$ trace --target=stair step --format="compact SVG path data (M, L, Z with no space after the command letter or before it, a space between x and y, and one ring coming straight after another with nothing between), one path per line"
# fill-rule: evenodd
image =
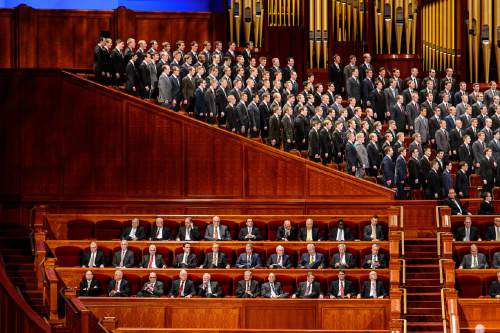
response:
M438 307L411 307L409 306L407 310L407 315L436 315L436 313L441 313L441 309L438 303Z
M442 321L438 321L440 322L407 322L408 333L409 332L438 332L442 333L443 331L443 325Z
M440 300L407 300L407 305L408 309L425 308L434 308L439 309L440 312L441 310L441 304Z
M8 254L7 255L3 255L4 262L7 264L10 263L33 262L34 258L30 255Z
M419 264L426 265L438 265L439 263L439 258L432 258L428 257L426 258L418 258L406 259L406 265L421 265Z
M436 245L437 243L437 238L405 238L405 244L412 245L427 245L431 244L432 245Z
M410 273L406 272L406 280L408 282L410 280L431 279L439 279L439 272L414 272Z
M431 251L411 251L406 252L405 250L405 259L407 260L411 259L426 258L436 258L437 252Z
M407 321L410 322L426 322L424 323L433 322L440 322L438 321L442 320L441 315L439 312L438 314L412 315L407 314L406 317Z
M406 286L407 293L408 292L437 292L439 291L440 293L441 286L439 285L431 285L429 286Z
M423 300L430 301L439 301L441 300L441 296L440 292L415 292L411 291L413 292L407 292L407 299L413 301L425 301Z
M440 283L439 278L414 278L408 279L410 278L406 277L406 285L415 286L423 286L428 285L432 286L439 285Z

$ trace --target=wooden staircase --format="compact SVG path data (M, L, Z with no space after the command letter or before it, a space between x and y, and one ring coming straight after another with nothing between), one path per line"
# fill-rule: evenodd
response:
M437 253L437 246L436 239L410 239L405 241L406 279L407 301L407 313L406 317L407 321L408 332L424 332L443 333L443 328L441 313L439 267L439 259Z

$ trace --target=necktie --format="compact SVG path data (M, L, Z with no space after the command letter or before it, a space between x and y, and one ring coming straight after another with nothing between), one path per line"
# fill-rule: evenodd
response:
M478 268L478 265L477 256L473 256L473 257L472 267L470 268Z
M272 296L275 296L276 295L274 287L274 283L270 283L271 293Z
M119 289L120 281L115 281L115 286L114 291L119 291Z
M343 233L343 229L340 229L339 227L337 234L337 241L342 241L344 240Z
M376 228L373 224L371 227L371 238L374 239L376 238Z
M219 235L218 228L214 226L214 239L217 239L215 240L219 239Z
M247 253L247 265L250 266L251 264L251 255L248 255Z
M191 240L190 236L190 232L191 228L187 227L189 228L186 228L185 240Z
M246 286L245 291L248 292L250 291L250 281L246 281Z
M307 229L306 240L307 241L313 241L312 233L312 229Z
M375 268L375 264L378 260L377 259L377 255L373 255L372 258L372 268Z
M123 267L125 255L125 251L123 251L121 252L121 256L120 265L118 266Z
M376 293L376 286L375 281L371 281L370 296L371 297L375 298L377 296Z
M150 255L150 258L148 264L148 268L152 268L154 257L153 255Z
M340 294L341 298L344 298L344 282L342 281L340 281Z
M212 265L215 267L217 267L218 263L218 253L214 253L213 256L213 261Z
M500 227L496 227L496 241L500 241Z
M185 253L183 254L183 258L182 262L183 264L187 264L187 253Z
M282 266L282 256L280 255L278 255L278 262L277 260L278 265Z
M470 239L470 232L469 228L466 228L466 233L464 241L469 241Z
M184 283L186 282L182 281L180 283L179 292L178 296L181 297L183 297L184 287Z
M95 252L92 252L91 255L89 263L89 267L95 267Z
M314 255L310 255L310 263L311 265L314 264L315 260Z
M310 295L312 292L312 283L308 283L306 295Z
M158 238L156 239L160 238L160 234L162 233L162 228L157 228L156 238Z

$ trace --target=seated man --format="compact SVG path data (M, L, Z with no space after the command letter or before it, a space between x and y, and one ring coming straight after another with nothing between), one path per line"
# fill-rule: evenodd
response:
M183 246L183 252L178 254L177 255L174 261L174 262L173 266L179 268L194 268L198 266L198 259L196 255L196 254L191 252L191 244L189 243L184 243Z
M314 227L314 223L312 219L308 218L307 220L306 218L306 226L301 228L299 232L298 239L298 240L303 241L317 241L321 240L319 229L320 228Z
M500 272L497 272L497 280L493 281L490 287L490 291L489 293L490 297L495 298L500 298Z
M448 191L448 196L443 202L443 203L451 208L451 211L452 215L471 215L471 214L462 204L458 198L456 198L456 194L454 189L450 188Z
M138 218L133 218L131 224L131 226L124 229L124 231L121 236L121 239L124 240L132 241L143 240L146 238L146 235L143 227L140 226Z
M286 254L284 254L284 247L280 245L279 244L276 248L276 253L271 255L268 260L267 265L270 268L290 268L291 264L289 256Z
M495 253L494 252L493 258L492 267L497 269L500 268L500 251Z
M486 260L486 256L482 253L478 253L478 249L476 245L474 243L470 248L470 254L466 254L463 258L461 263L459 267L459 269L484 269L488 268L488 264Z
M259 254L253 252L253 245L251 244L246 244L245 248L245 252L241 253L238 258L235 267L238 268L244 268L248 269L253 268L257 268L261 267L261 260Z
M179 228L178 234L176 240L179 241L196 241L200 240L200 236L198 227L194 225L191 217L186 217L184 223L184 225Z
M211 276L208 272L203 274L203 278L202 284L198 287L198 291L197 295L201 297L208 298L224 297L223 292L223 291L218 282L217 281L213 281L211 280Z
M366 254L363 263L363 268L378 269L386 268L387 264L385 256L383 253L379 253L380 246L377 244L373 244L371 250L371 254Z
M317 253L315 250L315 245L313 244L308 244L307 247L307 252L302 254L301 259L299 264L299 268L305 268L310 269L323 268L325 265L324 261L324 257L321 253Z
M353 238L349 227L345 226L343 219L339 219L336 226L333 227L330 231L329 236L329 240L334 241L349 241L353 240Z
M102 251L98 249L97 243L95 242L91 242L90 245L90 250L84 252L82 257L81 260L81 266L83 267L87 267L91 268L96 267L104 267L104 256Z
M292 296L292 298L323 298L323 292L322 294L320 283L315 281L315 276L313 272L307 272L307 280L299 283L299 286L296 292Z
M246 241L253 240L258 241L262 240L262 237L261 232L259 228L254 226L253 220L249 217L246 221L246 225L245 227L240 229L239 233L238 238L241 241Z
M276 241L292 241L297 240L297 231L295 227L293 227L290 220L286 220L283 222L283 226L279 226L277 232L277 236Z
M378 216L376 215L371 216L370 224L363 227L363 240L366 241L382 241L386 239L382 226L378 224Z
M162 281L157 281L157 276L155 272L151 272L149 275L149 281L143 284L142 290L138 292L137 296L140 297L159 297L163 296L164 292L164 286Z
M199 267L202 268L230 268L230 264L227 263L227 261L225 253L219 251L219 245L215 243L212 246L212 252L209 252L205 257L204 263Z
M152 229L151 234L150 240L155 241L164 241L169 240L171 239L170 234L170 230L168 227L164 226L164 223L163 218L159 217L158 216L155 220L155 224Z
M121 247L120 251L116 251L113 256L112 265L113 267L118 268L128 268L133 267L134 263L134 253L130 250L128 250L128 241L124 239L119 243Z
M149 247L149 254L143 256L140 266L140 267L145 268L153 269L160 268L166 268L166 265L163 258L161 254L156 254L156 246L152 243Z
M331 261L331 266L336 269L343 269L354 268L355 266L355 262L354 257L351 253L347 252L346 251L346 245L344 244L339 244L338 247L339 252L334 254Z
M94 279L93 272L89 270L85 272L85 275L80 284L78 292L78 296L99 296L99 295L101 291L100 284L98 280Z
M207 226L204 237L205 240L210 241L231 240L231 236L228 227L220 224L220 218L217 216L213 216L212 221L213 223Z
M108 287L108 296L113 297L128 297L130 292L129 290L128 281L123 278L123 272L119 270L116 270L114 274L114 278L109 282Z
M345 273L343 270L339 270L338 275L338 279L332 281L330 287L328 291L330 298L350 298L355 296L355 290L352 281L346 280L345 277Z
M262 297L267 298L284 298L288 297L288 293L283 292L280 282L276 281L276 277L274 273L269 273L268 278L268 282L263 283L261 287L261 293Z
M464 221L464 226L457 228L453 241L481 241L481 239L479 231L477 227L473 226L472 225L471 217L467 216Z
M488 227L487 231L486 232L486 240L491 241L500 241L500 218L496 217L494 220L494 224Z
M260 289L258 281L252 279L252 272L248 270L244 272L244 279L239 281L238 282L236 291L235 295L239 298L254 298L260 295Z
M182 269L179 274L179 279L173 281L171 289L169 295L172 298L177 297L181 297L190 298L196 294L196 293L193 281L187 279L187 271L184 269Z
M361 291L359 295L358 293L358 298L384 298L387 294L385 287L383 282L377 280L377 272L372 270L369 274L369 280L364 282Z

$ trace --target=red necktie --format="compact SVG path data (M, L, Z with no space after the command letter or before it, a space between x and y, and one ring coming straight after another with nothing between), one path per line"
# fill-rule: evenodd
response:
M152 267L154 256L150 255L150 259L148 264L148 268L152 268Z
M184 281L181 281L179 289L179 293L178 296L181 297L183 296L184 286Z

